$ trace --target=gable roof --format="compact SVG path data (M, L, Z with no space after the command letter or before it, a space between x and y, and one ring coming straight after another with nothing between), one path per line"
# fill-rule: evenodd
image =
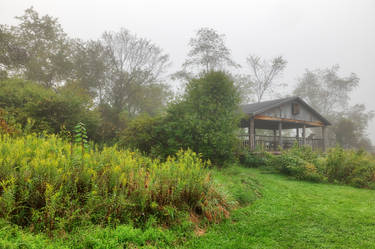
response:
M256 103L250 104L241 105L240 107L244 113L251 115L249 116L254 116L262 113L271 109L275 107L280 106L286 103L293 102L298 102L306 108L313 113L326 125L331 125L331 123L319 113L304 101L304 100L297 96L293 96L295 97L290 97L273 100L260 102Z

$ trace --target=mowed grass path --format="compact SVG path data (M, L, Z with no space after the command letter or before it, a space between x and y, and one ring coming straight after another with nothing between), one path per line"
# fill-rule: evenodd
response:
M335 185L304 182L289 179L284 176L273 174L267 174L257 169L250 169L234 168L230 171L235 171L239 174L252 176L256 178L262 186L262 193L263 197L257 200L252 204L234 211L231 218L223 223L210 227L205 235L189 241L183 246L187 248L310 248L375 248L375 191ZM234 178L224 172L218 175L229 182Z

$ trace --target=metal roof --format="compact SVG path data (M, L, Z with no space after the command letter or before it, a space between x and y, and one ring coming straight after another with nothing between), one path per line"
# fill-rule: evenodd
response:
M304 106L310 111L316 115L325 125L331 125L331 123L319 113L315 110L302 99L297 96L293 96L295 97L290 97L273 100L260 102L256 103L250 104L241 105L240 107L242 111L246 114L250 114L248 115L253 116L260 114L269 110L275 107L280 106L286 103L293 102L298 102Z

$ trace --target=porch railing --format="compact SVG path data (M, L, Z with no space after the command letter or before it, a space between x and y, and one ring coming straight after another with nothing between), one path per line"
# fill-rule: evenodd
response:
M264 135L255 135L255 147L267 151L279 151L279 137ZM282 146L281 144L282 149L286 149L291 148L295 143L299 146L304 145L304 139L300 137L299 138L295 137L284 137L283 135L282 140ZM305 138L305 145L311 146L313 150L322 150L323 146L323 139L319 138ZM248 134L242 134L238 136L240 137L241 147L250 149L249 136Z

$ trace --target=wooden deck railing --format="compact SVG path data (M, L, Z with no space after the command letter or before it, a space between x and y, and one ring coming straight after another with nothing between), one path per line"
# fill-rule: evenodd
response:
M264 135L255 135L255 144L256 148L261 149L267 151L279 151L279 137L270 136ZM282 149L286 149L290 148L295 144L301 147L304 143L304 139L300 137L299 138L293 137L282 137ZM307 137L305 140L305 145L311 146L315 150L322 150L323 146L323 139L317 138L312 139ZM249 134L241 134L239 136L242 148L250 148L249 141Z

